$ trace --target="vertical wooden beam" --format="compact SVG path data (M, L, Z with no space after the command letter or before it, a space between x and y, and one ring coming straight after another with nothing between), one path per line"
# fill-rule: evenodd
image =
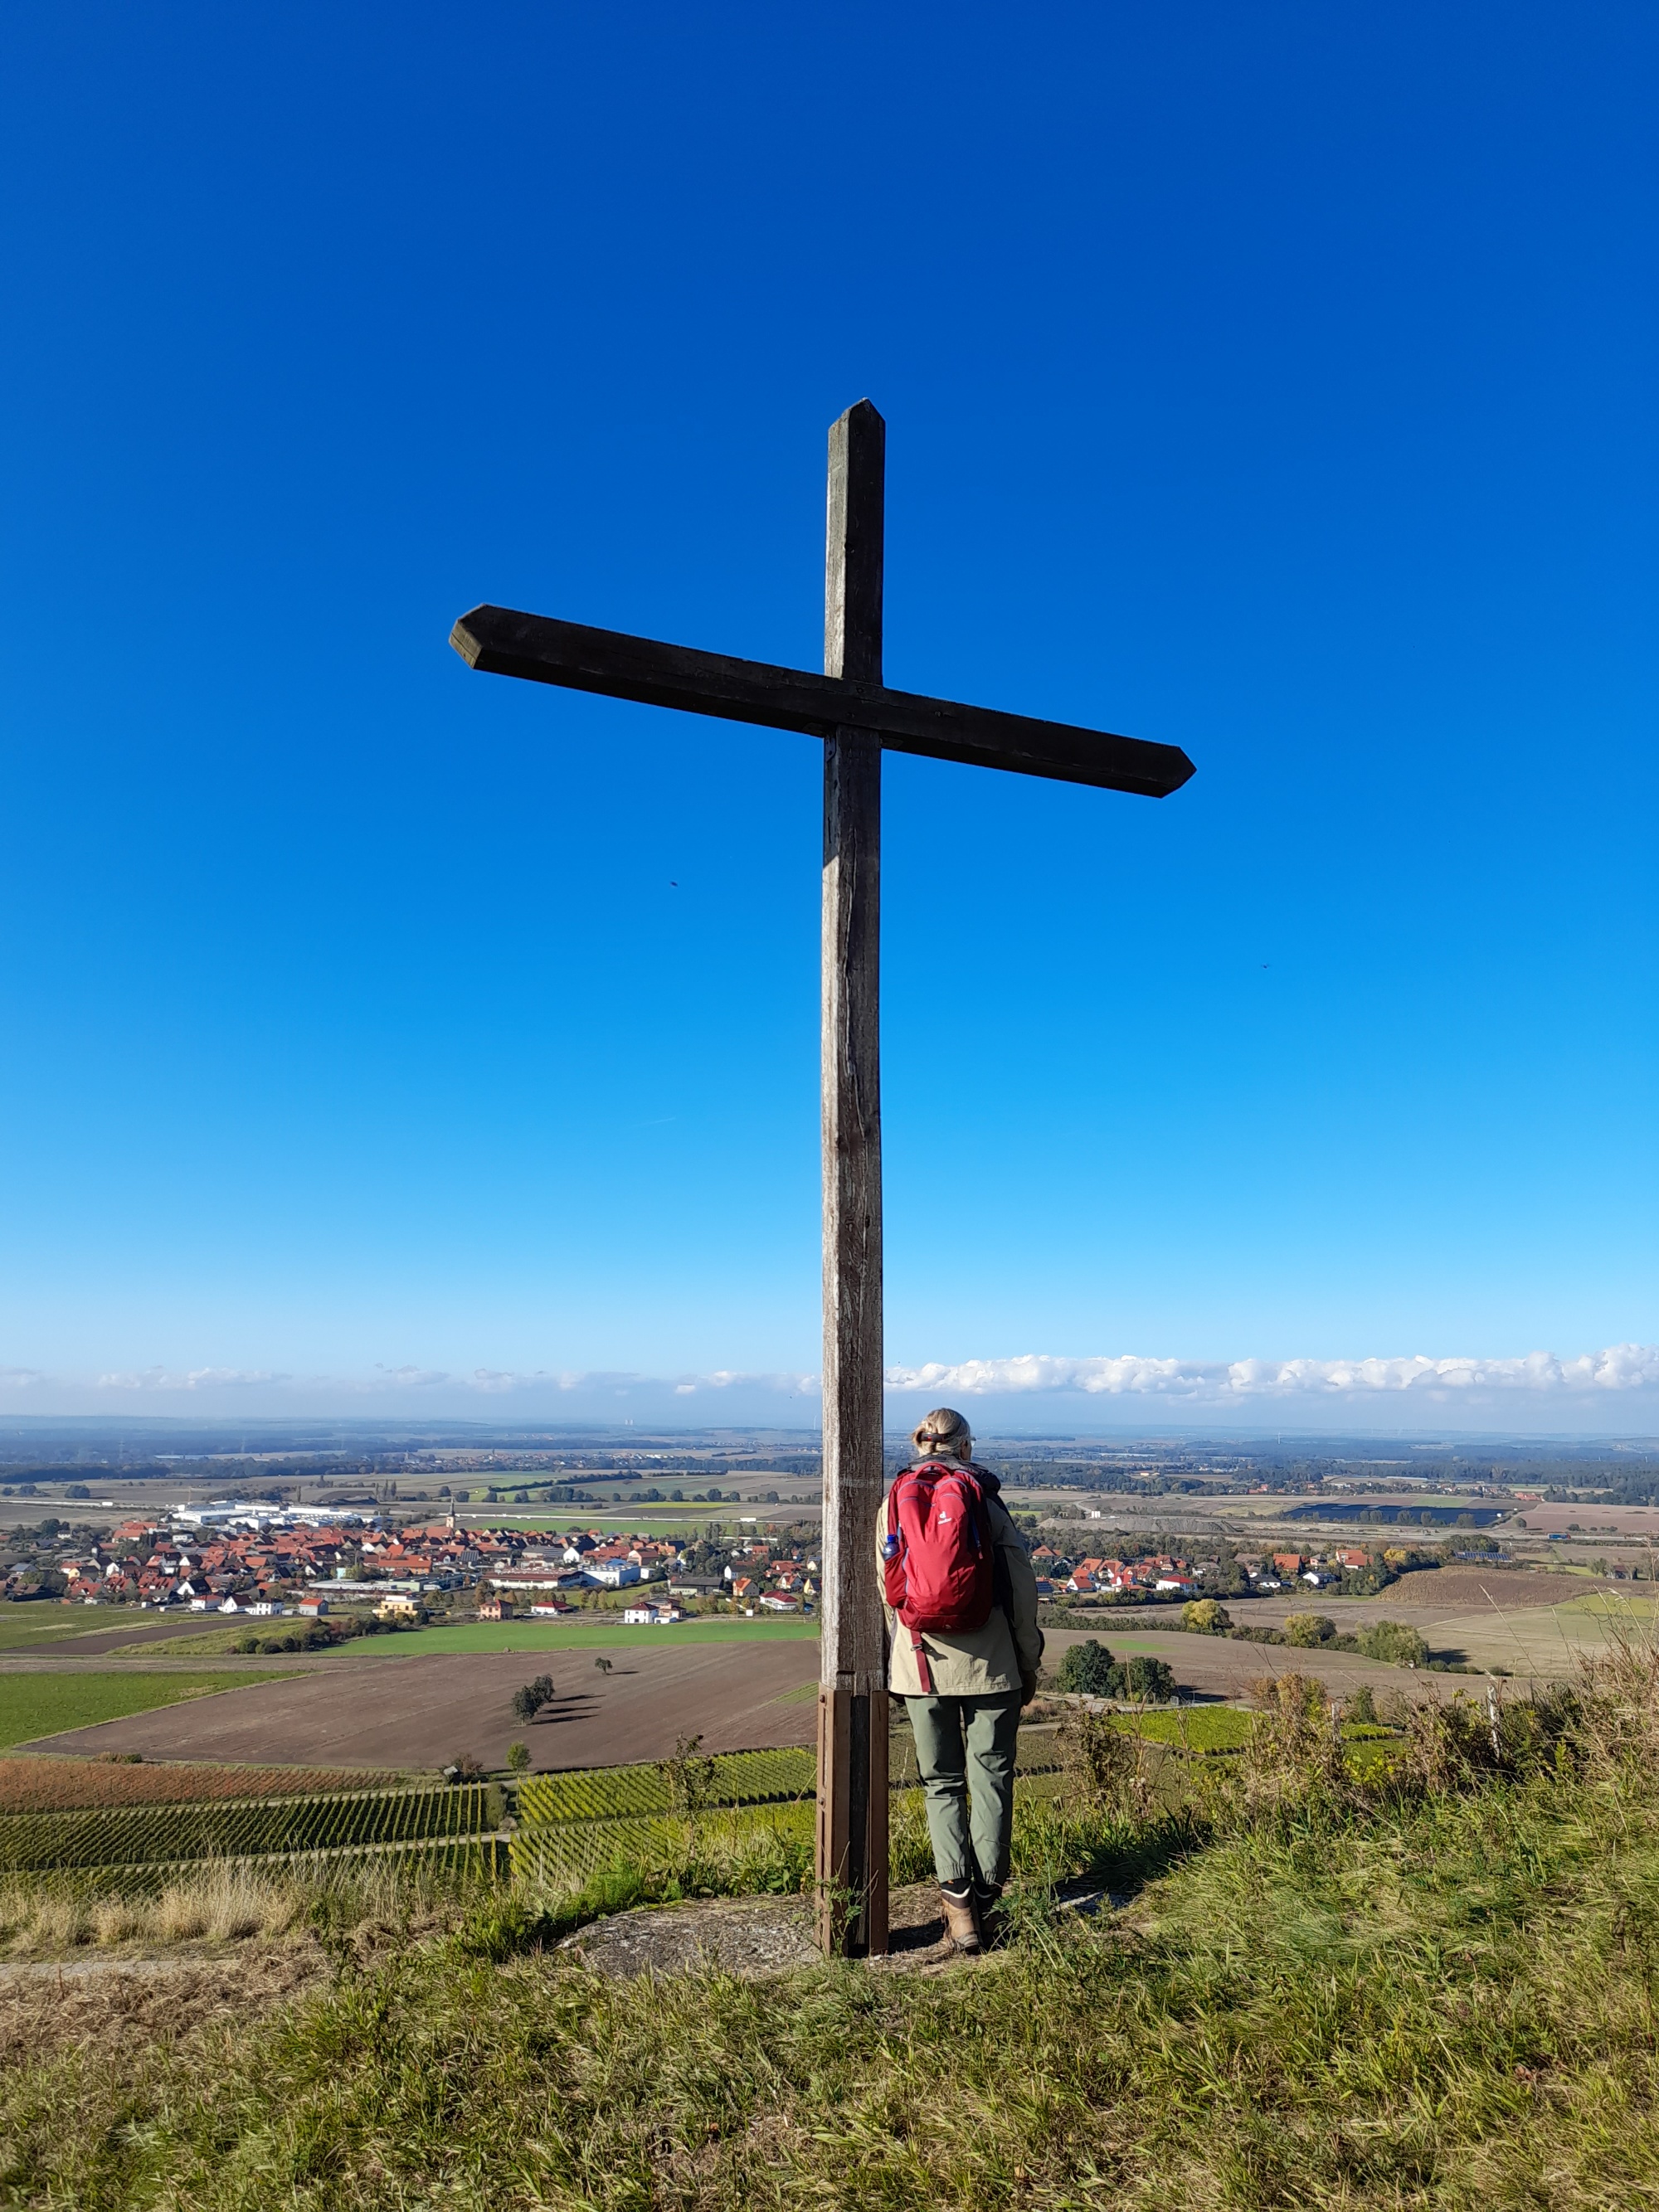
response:
M881 745L872 732L842 727L826 741L822 935L822 1123L823 1219L823 1504L817 1830L818 1938L823 1948L852 1956L884 1954L888 1937L887 1707L885 1634L875 1570L875 1521L883 1488L882 1206L878 1038L879 868ZM881 683L885 423L869 401L859 401L830 431L824 659L826 675Z

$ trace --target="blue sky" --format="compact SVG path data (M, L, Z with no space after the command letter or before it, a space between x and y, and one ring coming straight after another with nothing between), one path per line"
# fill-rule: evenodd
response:
M817 1354L817 745L468 674L444 641L455 615L483 599L765 659L817 665L825 427L866 392L889 419L888 681L1182 744L1200 773L1163 804L895 757L886 767L884 993L890 1360L908 1371L1028 1355L1218 1363L1582 1354L1659 1341L1655 1255L1654 15L1640 6L1175 4L1159 7L58 7L13 22L0 159L9 216L0 1002L0 1358L18 1409L179 1401L185 1387L247 1403L611 1404L609 1376L785 1377L665 1402L811 1413ZM1510 1392L1508 1424L1659 1425L1648 1364L1619 1385ZM1060 1370L1019 1397L1036 1419L1140 1410Z

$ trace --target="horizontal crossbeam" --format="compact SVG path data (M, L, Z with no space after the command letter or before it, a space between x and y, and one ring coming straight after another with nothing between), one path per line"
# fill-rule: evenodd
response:
M473 668L694 713L826 737L844 727L873 732L886 749L1153 797L1167 796L1192 777L1194 765L1180 748L890 690L884 686L732 658L485 605L460 617L452 631L451 644Z

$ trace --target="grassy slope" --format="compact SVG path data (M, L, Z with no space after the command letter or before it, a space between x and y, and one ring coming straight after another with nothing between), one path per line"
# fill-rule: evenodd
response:
M20 1674L0 1676L0 1747L153 1710L185 1699L228 1689L242 1689L270 1677L252 1670L234 1675L131 1674Z
M72 2051L13 2074L0 2128L0 2189L16 2199L86 2208L379 2207L502 2205L899 2207L1421 2207L1562 2212L1659 2203L1653 1990L1659 1979L1659 1834L1651 1807L1548 1780L1343 1828L1248 1835L1199 1854L1145 1892L1126 1922L1071 1925L1032 1917L1018 1946L977 1968L924 1980L827 1966L767 1984L689 1976L640 1993L541 1960L500 1973L441 1951L412 1952L261 2027L211 2030L193 2046Z

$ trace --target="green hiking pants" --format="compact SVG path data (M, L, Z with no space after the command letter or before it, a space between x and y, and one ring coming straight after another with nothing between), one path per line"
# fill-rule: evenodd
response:
M1017 1738L1021 1709L1018 1691L994 1695L907 1697L905 1700L914 1735L936 1869L939 1881L955 1885L976 1875L987 1885L1000 1886L1008 1876Z

